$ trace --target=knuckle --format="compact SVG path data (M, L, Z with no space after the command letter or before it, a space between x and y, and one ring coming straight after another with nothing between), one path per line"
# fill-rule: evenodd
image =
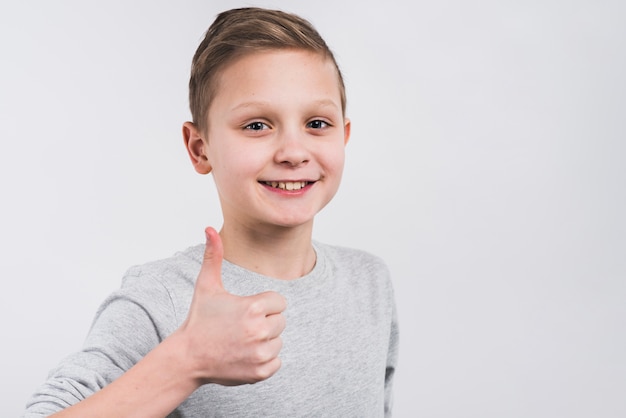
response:
M270 336L266 326L258 321L249 321L246 326L245 331L246 339L251 343L257 343L262 342L268 340Z
M253 361L258 364L266 363L266 362L271 360L273 356L272 354L265 345L260 345L254 350L253 355Z
M280 360L276 358L276 360L265 364L256 368L254 374L254 378L258 381L266 380L270 377L277 371L280 366Z
M258 368L256 374L255 373L255 378L257 381L261 381L265 380L271 376L271 373L268 372L267 368Z
M262 342L264 341L268 341L271 337L270 330L265 327L261 328L259 328L256 333L257 340Z
M248 311L249 315L254 316L259 316L264 314L263 306L261 302L258 300L254 300L249 304L248 309Z

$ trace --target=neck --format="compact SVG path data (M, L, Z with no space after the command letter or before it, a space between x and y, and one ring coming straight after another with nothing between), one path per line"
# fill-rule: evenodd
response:
M259 228L247 228L241 225L233 225L225 223L220 232L224 248L224 258L232 263L265 276L287 280L298 278L307 274L314 268L316 256L311 243L312 231L312 222L297 227L283 228L272 227L267 229Z

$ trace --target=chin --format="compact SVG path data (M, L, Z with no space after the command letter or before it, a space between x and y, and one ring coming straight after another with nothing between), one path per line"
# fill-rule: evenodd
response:
M304 226L308 225L312 225L313 217L303 217L299 216L296 217L276 219L271 222L274 225L284 228L295 228Z

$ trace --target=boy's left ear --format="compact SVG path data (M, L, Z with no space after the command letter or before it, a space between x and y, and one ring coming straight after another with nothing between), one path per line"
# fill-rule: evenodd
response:
M347 144L350 138L351 126L351 121L347 118L345 118L344 125L344 145L348 145Z
M212 168L207 158L206 147L207 143L203 138L202 134L195 124L191 122L184 122L182 129L183 137L187 151L195 170L201 174L207 174L211 172Z

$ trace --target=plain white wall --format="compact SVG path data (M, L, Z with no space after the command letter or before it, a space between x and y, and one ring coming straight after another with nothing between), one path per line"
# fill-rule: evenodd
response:
M186 86L191 57L205 30L219 11L236 6L259 5L294 11L311 20L330 44L345 74L353 133L348 149L346 173L338 196L317 219L317 239L365 249L385 257L392 271L401 323L401 358L396 383L396 417L626 417L626 168L626 6L622 1L360 1L247 1L113 1L101 2L67 1L3 2L0 6L0 326L2 330L0 401L3 416L19 416L26 399L62 357L79 348L99 303L114 289L129 266L162 257L201 241L204 225L220 226L219 209L211 178L198 176L187 161L180 135L180 124L189 118Z

